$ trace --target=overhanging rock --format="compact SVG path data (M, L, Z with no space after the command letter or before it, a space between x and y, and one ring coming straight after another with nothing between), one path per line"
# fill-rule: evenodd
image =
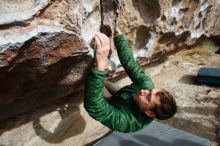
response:
M195 44L204 36L219 35L220 31L219 27L220 21L220 8L219 1L215 0L121 0L114 0L108 1L100 0L22 0L18 1L4 0L0 0L0 62L0 121L4 121L11 117L15 117L20 114L29 112L44 104L49 103L56 99L67 96L76 91L81 90L86 73L93 63L94 54L93 50L90 46L90 42L97 31L101 30L111 36L114 31L117 22L123 33L124 32L133 51L135 59L142 64L146 64L149 60L158 59L170 53L176 51L180 48L190 46ZM112 62L117 66L116 75L121 74L120 62L114 49L111 58ZM10 143L10 139L3 144Z

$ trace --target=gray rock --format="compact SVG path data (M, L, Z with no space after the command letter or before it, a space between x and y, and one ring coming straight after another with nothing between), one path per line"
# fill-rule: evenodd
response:
M26 23L26 21L30 19L35 15L41 12L39 11L43 9L50 3L50 0L21 0L15 1L7 0L3 0L1 1L0 2L0 15L1 19L0 21L0 25L7 25L13 23Z

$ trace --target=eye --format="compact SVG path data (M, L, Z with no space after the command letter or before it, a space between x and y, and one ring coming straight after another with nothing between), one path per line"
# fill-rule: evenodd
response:
M163 97L162 93L160 92L159 92L155 94L157 95L155 96L159 97Z
M151 96L152 92L151 92L146 96L148 97L146 97L149 102L151 101Z

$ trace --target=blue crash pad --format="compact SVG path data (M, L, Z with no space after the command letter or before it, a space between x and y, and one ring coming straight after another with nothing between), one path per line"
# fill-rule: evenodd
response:
M204 84L212 86L220 86L220 68L212 68L202 67L204 68L200 68L198 72L198 83L203 84Z
M208 139L202 138L192 134L160 123L155 121L152 122L152 123L145 128L139 131L138 132L125 134L126 133L113 132L109 135L100 141L93 145L94 146L210 146L210 143Z

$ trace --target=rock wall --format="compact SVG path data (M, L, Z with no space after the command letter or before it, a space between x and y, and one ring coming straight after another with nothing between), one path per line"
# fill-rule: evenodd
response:
M215 0L175 0L171 1L167 0L115 0L111 1L97 0L21 0L17 1L7 0L1 0L0 3L0 99L0 122L4 121L9 118L14 117L20 114L30 112L42 105L53 101L59 98L67 96L81 89L87 71L93 63L94 52L90 45L92 39L96 32L100 30L111 37L117 24L127 36L129 43L133 50L135 58L140 63L144 64L161 57L182 47L194 45L202 36L218 35L220 31L219 26L220 22L219 17L220 16L219 1ZM111 58L112 62L118 67L115 75L118 75L122 69L114 47Z

